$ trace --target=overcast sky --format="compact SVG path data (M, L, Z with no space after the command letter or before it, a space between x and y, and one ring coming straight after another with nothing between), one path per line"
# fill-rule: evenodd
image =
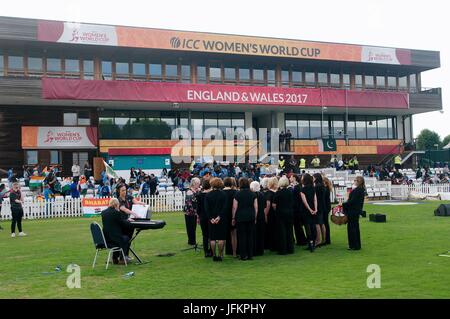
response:
M22 0L18 1L2 1L0 15L8 16L136 26L184 30L274 37L360 44L441 51L441 69L422 73L422 87L443 87L444 113L435 112L414 116L414 134L418 135L421 129L428 128L434 130L442 137L450 134L450 109L447 105L450 97L449 67L450 55L450 43L449 39L450 21L448 14L450 5L446 1L438 0L419 1L415 0L388 0L366 1L355 0L275 1L248 1L241 0L211 1L182 0L176 1L164 0L160 1L130 0L78 0L74 1L34 0Z

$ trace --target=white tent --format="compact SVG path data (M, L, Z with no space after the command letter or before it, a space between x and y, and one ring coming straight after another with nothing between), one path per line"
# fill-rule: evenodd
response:
M447 145L442 148L444 149L450 149L450 143L448 144Z

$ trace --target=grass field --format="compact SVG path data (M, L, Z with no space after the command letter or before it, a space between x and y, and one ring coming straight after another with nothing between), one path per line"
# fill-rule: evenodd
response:
M180 251L187 248L183 214L179 213L155 214L153 219L163 219L168 223L164 229L146 231L140 234L134 245L135 251L149 263L142 265L118 266L114 265L105 271L106 252L102 253L94 270L90 267L95 253L88 225L95 219L86 218L24 221L24 230L30 236L21 238L9 238L9 223L2 222L4 230L0 232L0 298L241 298L450 298L450 258L436 256L450 249L450 218L432 216L438 201L411 206L378 206L366 204L367 213L382 212L387 214L388 223L384 224L370 223L367 218L361 220L361 228L363 249L359 252L347 251L346 228L332 225L332 245L318 249L314 254L297 247L294 255L281 256L271 253L248 262L244 262L228 257L220 264L204 258L202 252ZM71 262L81 266L81 289L69 289L66 285L68 273L64 270ZM381 268L381 289L367 289L366 281L369 274L366 270L369 264L378 264ZM135 275L128 279L123 276L127 271L134 271ZM171 257L157 257L159 253L176 253ZM63 272L53 272L57 265L62 266ZM200 229L196 232L200 240Z

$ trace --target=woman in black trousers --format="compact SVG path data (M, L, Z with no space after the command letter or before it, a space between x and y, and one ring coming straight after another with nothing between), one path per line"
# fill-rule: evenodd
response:
M307 239L304 230L305 222L301 213L301 200L300 196L302 184L301 186L301 177L298 175L292 175L290 179L291 179L291 184L293 196L293 201L294 223L294 231L296 243L297 246L302 246L307 245Z
M287 177L283 176L279 181L278 185L279 189L275 195L273 202L273 207L276 213L277 228L278 242L278 254L282 255L294 253L293 223L293 196L292 191L288 189L289 183Z
M212 252L210 248L209 239L208 220L205 209L205 198L207 194L211 191L211 186L209 180L204 179L202 183L202 188L201 192L197 193L197 218L201 228L203 241L203 246L205 257L213 257Z
M314 251L315 247L315 242L317 235L316 227L317 219L317 198L314 187L313 182L313 177L308 174L304 174L302 178L302 189L300 194L301 198L301 213L306 222L306 229L308 244L307 250Z
M227 177L223 180L224 184L224 188L223 190L226 196L225 208L225 212L227 219L228 227L227 231L227 235L225 251L227 255L232 255L233 257L237 257L237 236L236 227L232 225L232 209L234 196L236 192L236 180L231 177Z
M325 214L326 206L326 202L325 198L326 194L326 189L323 183L322 175L319 173L315 173L313 176L314 182L314 186L316 194L317 200L317 212L316 227L317 235L315 243L316 247L321 247L322 243L326 241L326 230L323 218Z
M325 212L323 218L325 228L326 232L326 238L324 243L321 244L327 245L331 244L330 234L329 215L329 214L331 210L331 192L333 191L333 187L331 182L327 177L323 177L324 185L326 189L325 194Z
M362 212L364 202L365 192L365 182L363 176L357 176L354 181L354 186L356 186L350 193L348 201L343 203L344 212L348 217L348 222L347 226L349 247L348 250L360 250L361 248L360 232L359 225L359 217Z
M224 186L223 181L219 178L214 178L209 181L212 189L205 197L205 210L208 221L208 229L211 248L214 254L213 261L222 261L224 249L224 241L226 240L227 226L225 207L224 203L226 199L226 195L222 190ZM218 254L216 248L216 241L218 245Z
M257 198L258 208L258 212L256 218L255 240L254 251L254 256L262 256L264 253L264 247L265 225L266 225L265 218L265 214L264 212L266 207L266 201L265 196L260 190L260 185L257 181L253 181L250 185L250 190L256 194Z
M257 196L249 190L250 185L248 178L239 178L239 190L235 195L233 203L233 214L232 221L233 225L236 225L237 230L240 259L244 261L247 260L251 260L253 256L256 217L258 212Z
M186 191L185 204L183 209L185 214L185 221L186 229L188 237L188 245L197 245L196 238L197 216L197 205L196 196L199 191L200 185L200 178L192 178L190 188Z
M15 232L16 224L19 232L19 236L27 236L22 230L22 220L24 212L22 207L23 201L22 194L20 190L20 185L15 181L12 185L12 189L9 196L11 205L12 218L11 229L11 238L16 236Z
M277 251L277 246L276 221L276 217L275 212L272 205L275 194L278 189L278 181L277 177L271 177L267 182L267 186L268 190L265 192L266 204L265 214L266 218L265 241L265 249L270 249L270 251Z

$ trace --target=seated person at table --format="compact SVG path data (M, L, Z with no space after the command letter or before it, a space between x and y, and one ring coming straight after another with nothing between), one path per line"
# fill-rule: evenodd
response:
M112 198L109 203L109 207L101 213L102 217L103 229L104 234L108 247L118 247L122 248L127 259L127 262L129 259L128 254L130 245L129 243L130 239L128 235L132 229L130 225L130 219L124 219L119 209L119 202L117 198ZM113 255L113 264L125 264L124 260L122 260L122 256L120 252L115 252Z

